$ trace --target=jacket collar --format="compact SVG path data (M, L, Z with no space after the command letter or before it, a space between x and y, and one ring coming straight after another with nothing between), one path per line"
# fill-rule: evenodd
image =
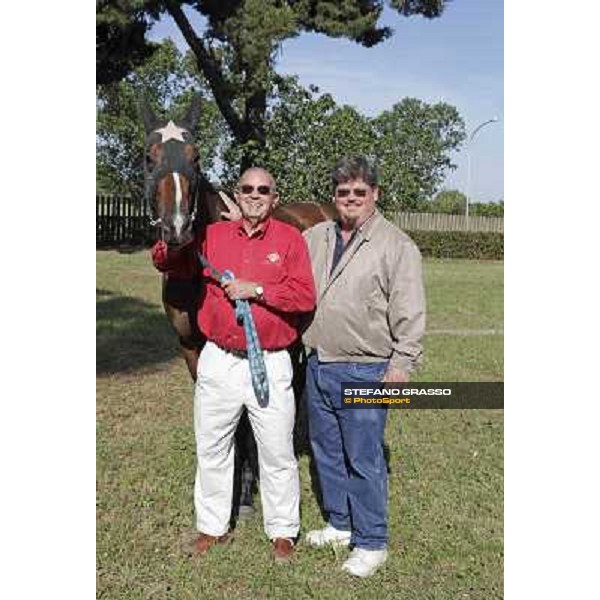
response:
M373 234L373 231L376 227L383 217L379 211L376 208L369 218L358 228L357 233L360 237L366 240L370 240ZM337 218L336 220L331 222L329 226L329 232L335 236L335 229L337 225L339 228L339 222Z

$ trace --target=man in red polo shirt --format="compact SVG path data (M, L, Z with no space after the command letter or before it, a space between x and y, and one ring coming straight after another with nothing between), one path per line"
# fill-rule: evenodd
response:
M296 228L270 218L279 198L273 177L263 169L251 168L241 176L235 195L243 217L239 220L208 225L200 250L218 271L231 270L236 278L223 284L211 279L208 270L204 271L205 285L197 316L198 326L208 340L200 355L194 401L194 418L198 462L194 495L198 535L193 546L194 554L204 554L216 544L227 542L231 509L234 463L233 435L245 405L257 443L261 483L260 488L266 534L271 539L275 558L280 561L291 558L299 528L299 480L297 463L293 450L293 432L295 413L290 356L286 349L298 338L301 318L315 309L315 291L311 266L305 240ZM269 403L263 409L258 404L252 384L243 326L236 321L233 300L248 299L262 349L269 382ZM176 254L165 256L164 252L153 252L156 267L174 274L187 265L180 264Z

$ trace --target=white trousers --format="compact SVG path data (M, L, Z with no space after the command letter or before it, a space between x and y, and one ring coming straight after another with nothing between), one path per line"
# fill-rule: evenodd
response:
M269 382L269 404L264 409L258 405L252 385L248 360L234 356L208 340L199 358L194 401L194 420L197 450L197 468L194 494L197 530L213 536L221 536L228 531L232 504L234 461L234 433L245 405L257 444L260 475L260 488L265 532L269 538L296 537L299 530L299 478L297 461L293 449L293 435L295 407L292 385L292 368L288 351L263 352Z

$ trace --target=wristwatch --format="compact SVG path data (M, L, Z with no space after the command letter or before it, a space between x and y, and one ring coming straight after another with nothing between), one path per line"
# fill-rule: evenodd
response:
M262 301L264 298L264 290L263 286L259 285L255 287L256 300L257 299Z

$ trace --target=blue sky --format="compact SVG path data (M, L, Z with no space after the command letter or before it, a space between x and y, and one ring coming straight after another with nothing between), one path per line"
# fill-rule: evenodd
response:
M394 28L394 36L369 50L345 40L328 38L317 34L303 34L284 43L276 67L279 72L298 75L303 85L315 84L324 92L331 93L338 104L351 104L366 115L375 115L409 95L431 103L442 100L456 106L465 121L469 134L481 123L496 116L500 121L482 128L473 141L471 148L471 181L470 194L473 201L494 201L504 198L503 122L504 99L503 94L503 0L452 0L440 19L427 20L420 17L404 18L391 9L385 8L382 23ZM467 159L465 148L452 157L458 168L449 174L444 184L444 188L467 190ZM171 37L182 49L187 47L171 18L165 18L152 29L152 39ZM202 21L193 18L193 11L186 11L195 25Z

